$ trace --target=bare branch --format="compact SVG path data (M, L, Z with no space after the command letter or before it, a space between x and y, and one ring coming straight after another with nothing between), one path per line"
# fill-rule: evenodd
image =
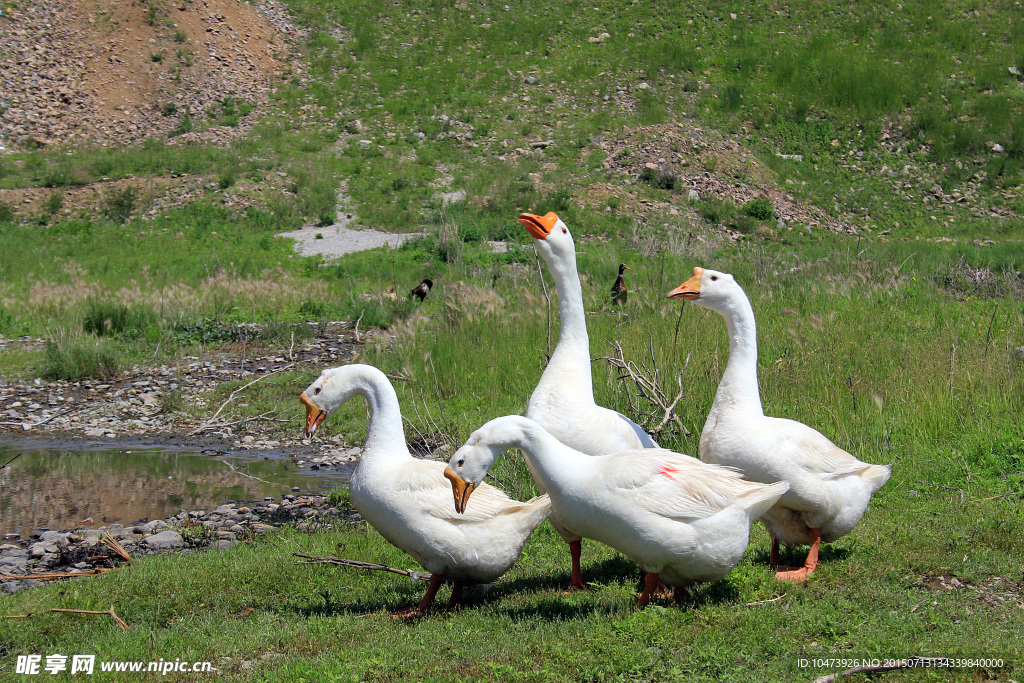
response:
M293 556L307 559L299 564L330 564L370 570L384 571L410 577L415 580L429 580L431 574L403 569L394 568L386 565L357 561L334 557L322 557L314 556L303 553L295 552Z
M222 426L224 425L214 425L214 421L228 404L234 399L237 394L258 382L271 376L282 372L292 367L295 363L289 363L271 372L261 376L231 392L228 397L212 417L207 422L190 432L188 436L193 436L203 431L212 427Z
M632 412L641 418L646 418L644 426L647 431L653 434L661 433L669 423L674 423L680 432L687 436L692 434L673 410L684 394L682 376L688 366L690 359L688 355L683 367L677 375L678 392L672 400L661 386L660 373L654 353L652 336L650 343L650 358L653 368L649 368L644 361L639 365L633 361L625 359L620 341L611 341L615 357L600 357L619 371L617 378L619 382L630 381L635 388L635 397L628 389L626 393L627 402ZM655 413L644 412L640 407L640 398L651 404L657 409ZM657 424L650 426L657 419Z

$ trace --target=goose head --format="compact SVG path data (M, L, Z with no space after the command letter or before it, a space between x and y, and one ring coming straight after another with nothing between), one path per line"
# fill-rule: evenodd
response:
M629 266L624 263L621 263L619 267L618 274L620 277L624 275L624 271L628 269L630 269Z
M667 294L667 298L674 299L681 299L693 302L697 306L710 309L723 314L736 299L736 295L745 296L731 274L698 267L694 267L692 276L685 282Z
M452 456L443 474L451 483L457 512L464 513L470 495L474 489L478 487L499 456L508 449L521 446L527 438L526 433L533 429L543 429L536 423L522 416L505 416L492 420L472 433L463 446Z
M324 370L318 378L312 382L300 396L300 402L306 407L306 424L305 435L310 438L323 421L354 395L356 387L356 377L360 366L353 365L328 369Z
M575 270L575 248L572 236L566 224L552 211L543 216L526 213L521 214L518 219L534 239L537 250L551 268L562 262L571 263Z

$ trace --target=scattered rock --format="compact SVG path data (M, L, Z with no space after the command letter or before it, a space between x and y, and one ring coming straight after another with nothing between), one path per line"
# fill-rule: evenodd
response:
M178 532L171 530L167 530L145 538L144 542L151 548L159 550L181 547L185 544L183 537Z

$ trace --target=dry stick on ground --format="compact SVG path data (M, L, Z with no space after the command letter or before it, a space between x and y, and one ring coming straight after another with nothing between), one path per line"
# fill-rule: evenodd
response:
M48 417L37 422L0 422L0 426L8 426L23 427L27 425L29 429L42 425L54 419L71 413L74 409L72 408L68 408L59 411Z
M86 576L93 576L108 573L113 571L117 571L117 568L95 568L95 569L79 572L41 573L25 575L8 575L0 574L0 581L23 580L49 580L67 578L76 578Z
M84 614L106 614L112 617L117 625L124 631L128 630L128 625L115 613L113 604L108 610L104 611L76 610L77 609L62 609L54 608L49 611L54 612Z
M785 598L787 594L783 594L774 598L747 603L746 602L745 606L749 607L762 605L776 602Z
M108 534L104 534L101 538L101 543L115 552L115 553L129 564L131 564L132 559L128 552L124 549L118 541Z
M618 381L630 379L637 388L637 399L642 398L657 406L661 411L661 421L654 427L648 430L652 433L660 433L670 421L674 421L685 436L691 436L690 431L686 428L681 419L673 410L683 395L682 376L689 364L690 355L687 356L683 369L676 375L679 391L671 401L660 384L660 372L653 354L653 337L651 343L653 371L644 364L638 365L632 361L627 361L619 341L613 341L612 345L616 353L615 357L599 357L619 370ZM633 396L627 390L627 399L631 408L639 415L654 416L641 410L639 405L634 404Z
M213 422L238 393L258 382L266 378L284 371L292 367L295 363L289 363L284 366L265 375L263 375L231 392L228 397L212 417L207 422L190 432L188 436L193 436L204 430L224 426L213 424Z
M365 312L364 308L360 313L359 317L358 317L354 327L354 334L356 343L362 343L359 334L359 324Z
M330 564L370 570L384 571L410 577L415 580L428 580L431 574L417 571L394 568L386 565L357 561L334 557L324 557L314 556L303 553L295 552L293 556L304 558L308 561L299 562L299 564Z
M816 678L813 683L832 683L844 677L859 673L879 673L897 669L933 667L938 666L948 666L949 660L945 658L923 657L914 656L894 663L858 666L841 672Z

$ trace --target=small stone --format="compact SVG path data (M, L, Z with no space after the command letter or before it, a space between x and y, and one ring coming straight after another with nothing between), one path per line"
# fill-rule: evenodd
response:
M178 532L171 530L167 530L145 538L144 541L151 549L166 549L180 547L184 546L184 539Z

